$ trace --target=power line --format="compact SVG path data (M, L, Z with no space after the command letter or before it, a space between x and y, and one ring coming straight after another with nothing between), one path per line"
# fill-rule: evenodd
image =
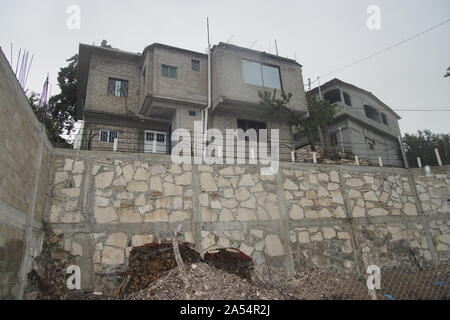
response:
M321 78L324 77L328 76L334 73L339 72L352 66L367 60L378 55L412 40L423 35L424 34L429 32L449 22L450 22L450 19L448 19L444 21L423 31L408 38L376 52L370 55L356 61L344 66L334 70L324 75L320 76Z

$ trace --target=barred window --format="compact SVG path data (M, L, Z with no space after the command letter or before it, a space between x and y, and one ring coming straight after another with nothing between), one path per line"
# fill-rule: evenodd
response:
M200 71L200 61L198 60L192 59L191 62L191 67L193 71Z
M118 138L118 132L114 130L107 130L101 129L100 131L99 140L103 142L108 142L113 143L114 141L114 139Z
M127 97L128 95L128 81L119 79L109 78L108 85L107 94L119 97Z

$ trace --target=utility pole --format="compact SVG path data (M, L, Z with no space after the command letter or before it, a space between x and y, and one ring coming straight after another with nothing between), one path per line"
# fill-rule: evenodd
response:
M322 100L322 94L320 84L320 77L317 77L318 86L319 94L319 100Z

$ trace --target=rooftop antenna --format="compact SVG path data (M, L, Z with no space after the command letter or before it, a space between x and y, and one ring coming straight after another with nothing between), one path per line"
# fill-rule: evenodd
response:
M256 44L258 40L255 40L249 48L250 49Z
M17 75L19 63L20 58L21 54L21 48L19 48L19 50L17 62L15 72L17 78Z
M13 67L13 44L11 41L11 45L10 60L10 65L12 69Z
M28 76L31 68L32 62L33 64L34 54L32 54L31 60L29 65L28 68L24 82L24 89L25 87L27 82Z
M230 39L233 39L234 35L233 35L225 42L228 43L232 40Z
M276 55L278 56L279 55L277 41L275 38L275 45Z

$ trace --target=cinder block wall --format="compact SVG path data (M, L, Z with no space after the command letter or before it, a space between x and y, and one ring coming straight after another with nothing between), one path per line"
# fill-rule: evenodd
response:
M436 168L431 176L426 176L420 171L402 169L282 163L278 174L270 176L261 175L259 167L250 165L174 165L169 156L79 151L56 149L54 184L50 198L51 209L46 219L56 233L63 234L60 245L77 257L82 273L82 285L84 289L110 293L120 280L119 274L127 268L131 248L148 242L171 239L174 230L179 224L183 224L184 240L194 243L200 252L219 247L236 247L253 258L260 276L275 278L293 274L295 269L304 266L339 269L344 272L362 272L364 268L362 252L367 250L369 262L380 266L399 265L414 265L416 260L424 266L449 260L449 229L450 167Z
M0 291L0 299L20 298L22 294L26 276L31 264L32 256L38 254L39 243L34 236L35 231L39 231L42 225L41 221L45 211L50 172L52 165L52 155L53 149L47 138L44 128L36 118L22 89L16 79L3 52L0 49L0 169Z

